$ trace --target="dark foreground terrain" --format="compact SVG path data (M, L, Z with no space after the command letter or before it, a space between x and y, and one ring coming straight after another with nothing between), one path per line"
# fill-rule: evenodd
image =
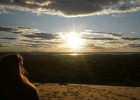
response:
M25 68L28 72L29 79L34 82L41 83L58 83L63 84L67 83L82 84L106 85L110 85L131 86L140 86L140 54L137 53L133 54L105 54L95 54L73 55L53 53L19 53L23 56L24 60L24 66ZM14 54L12 53L0 53L0 58L8 54Z

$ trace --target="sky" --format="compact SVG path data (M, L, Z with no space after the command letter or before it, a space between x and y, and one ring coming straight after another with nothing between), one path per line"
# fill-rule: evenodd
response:
M0 52L140 52L140 0L0 0Z

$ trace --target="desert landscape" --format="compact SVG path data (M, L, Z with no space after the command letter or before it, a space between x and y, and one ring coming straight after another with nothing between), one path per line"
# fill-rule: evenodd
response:
M66 53L62 54L58 53L21 53L24 59L24 66L28 73L28 77L31 82L35 84L40 100L140 100L140 54L138 53L134 54L130 53L126 53L120 54L122 53L98 54L91 54L87 53L79 55L70 55ZM0 58L1 58L8 53L0 53Z
M95 85L77 84L66 84L50 83L46 83L42 84L38 83L35 83L36 87L37 87L38 93L40 100L140 100L140 87L129 87L117 86L113 86Z

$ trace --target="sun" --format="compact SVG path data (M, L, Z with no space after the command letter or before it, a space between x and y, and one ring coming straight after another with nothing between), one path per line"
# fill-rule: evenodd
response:
M80 49L80 48L82 44L82 39L80 38L80 34L79 36L76 32L70 32L70 33L66 35L66 44L68 48L75 49Z

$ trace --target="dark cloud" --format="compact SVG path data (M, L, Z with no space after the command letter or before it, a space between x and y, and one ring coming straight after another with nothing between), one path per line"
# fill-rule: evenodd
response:
M132 48L140 48L140 44L129 44L128 46Z
M86 39L99 40L119 40L119 39L132 41L139 40L140 40L140 38L136 38L135 36L135 38L129 37L124 36L122 33L118 33L104 32L96 32L90 31L84 34L94 34L92 35L96 34L94 35L98 34L105 35L110 35L111 37L97 38L91 37L87 36L89 37L84 36L81 38Z
M87 37L83 37L81 38L85 39L89 40L87 39L92 40L116 40L118 39L110 38L95 38Z
M9 32L13 31L14 29L10 27L0 27L0 31L4 31Z
M125 3L118 8L118 10L122 11L126 11L124 12L129 11L137 11L140 7L140 0L130 0L130 3L129 0L128 1L128 2ZM132 4L132 2L133 2L133 3Z
M126 37L121 38L124 40L130 40L131 41L136 40L140 40L140 38L134 38Z
M105 32L92 32L90 33L97 34L106 34L111 35L117 37L123 37L122 33L117 33Z
M14 9L24 11L31 11L35 13L41 13L54 14L66 16L76 16L91 15L100 14L116 12L132 11L132 8L134 12L134 8L135 9L139 11L138 7L139 9L140 0L1 0L0 2L0 6L4 8Z
M16 40L18 38L0 38L1 39L12 40Z
M39 39L35 40L36 39L28 39L30 40L26 39L23 39L25 40L20 40L26 43L30 43L39 44L61 44L61 42L57 41L53 40L55 41L45 41L43 40L42 42L42 39L37 40Z
M113 32L111 33L111 32L95 32L90 30L90 31L85 31L85 33L83 33L83 38L86 38L87 37L87 39L93 39L93 40L98 40L99 39L99 40L116 40L116 39L120 39L124 37L122 33L113 33ZM103 36L104 38L93 38L93 37L91 37L91 35L100 35ZM88 35L89 35L89 36ZM87 36L88 36L88 37ZM104 36L105 36L105 37ZM90 37L90 38L89 37Z
M88 2L90 1L82 0L54 0L54 2L49 5L49 8L55 11L56 13L59 12L63 13L65 15L78 15L89 14L94 12L101 11L102 9L100 6L94 3Z
M25 47L38 48L48 48L57 47L59 43L60 44L59 42L45 42L39 41L41 42L37 41L39 42L35 41L31 41L33 40L29 41L31 40L27 41L17 45L15 46L19 46L22 47L20 46Z
M98 45L92 44L91 43L89 44L84 45L85 48L98 49L105 49L105 47L101 45Z
M20 40L23 41L22 45L28 47L26 46L35 48L44 47L42 48L47 47L45 48L55 47L60 44L62 43L56 40L51 41L53 40L49 40L45 41L46 39L45 37L42 41L42 37L41 39L36 39L31 37L32 39L27 40L29 39ZM49 39L51 38L46 37ZM29 36L29 38L30 38L30 37Z
M106 41L106 43L113 44L124 44L124 41L120 41L118 40L116 41Z
M118 9L122 11L130 10L132 8L128 5L124 5L118 8Z
M34 41L33 39L27 40L29 39L22 39L24 40L20 40L27 43L43 43L41 42L43 41L39 40Z
M58 34L53 34L45 33L41 33L42 32L37 29L30 28L24 27L0 27L0 31L9 32L17 34L21 34L22 36L30 38L34 38L49 39L57 39L58 38ZM0 38L3 39L10 39L8 40L12 39L10 40L14 39L13 40L17 38ZM35 33L38 31L39 33Z
M37 29L30 28L26 27L0 27L0 31L9 32L17 34L18 34L22 35L19 37L18 38L19 38L22 36L23 37L27 37L22 39L22 37L20 40L20 41L30 43L37 43L35 44L43 43L47 43L48 42L48 44L50 39L52 45L53 44L55 44L53 42L55 41L51 41L51 40L56 39L60 39L59 35L57 34L45 33L44 31L44 33ZM3 37L5 38L0 38L0 39L11 40L16 40L18 39L13 37ZM48 40L48 41L44 41L44 40ZM36 33L37 32L39 33ZM30 39L27 39L28 38Z
M57 48L57 46L52 44L48 44L44 45L40 44L34 44L29 47L34 48L45 48L46 50L52 48Z
M96 49L107 49L124 48L128 47L132 49L139 49L140 47L140 38L132 37L134 38L130 37L125 37L127 36L123 35L123 33L119 33L103 32L94 32L91 30L87 30L86 32L85 30L85 34L83 31L82 39L88 40L86 41L88 42L84 47ZM90 42L88 41L89 39L90 41Z
M58 34L57 36L57 34L53 34L43 33L33 33L35 34L27 35L22 35L25 37L31 38L35 38L48 39L57 39Z
M105 47L101 46L94 46L91 48L96 49L105 49Z
M37 31L37 29L35 29L24 27L8 27L2 26L1 28L0 26L0 31L9 32L19 34L27 34L31 33L35 31Z
M28 47L36 48L43 47L43 45L41 44L32 44Z
M50 43L49 41L45 43L57 45L59 44L62 44L62 42L55 41L51 42Z

